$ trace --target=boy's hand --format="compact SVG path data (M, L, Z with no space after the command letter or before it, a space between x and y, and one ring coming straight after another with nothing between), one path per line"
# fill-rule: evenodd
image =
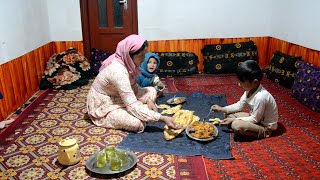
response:
M214 105L211 107L211 111L216 112L222 112L222 108L218 105Z
M227 118L223 120L219 123L222 125L227 125L231 124L235 119L236 121L236 118Z

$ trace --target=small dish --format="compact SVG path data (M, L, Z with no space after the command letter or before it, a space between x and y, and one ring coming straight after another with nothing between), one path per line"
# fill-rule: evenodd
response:
M184 97L175 97L171 98L168 100L167 101L168 104L176 105L177 104L181 104L185 102L186 100L186 98Z
M213 125L214 129L214 134L210 137L205 139L193 137L190 132L192 127L192 126L193 125L189 124L186 129L186 133L188 137L194 140L198 141L207 142L205 141L210 141L214 139L218 136L218 130L216 126L214 125ZM205 122L205 123L210 124L212 124L212 123Z

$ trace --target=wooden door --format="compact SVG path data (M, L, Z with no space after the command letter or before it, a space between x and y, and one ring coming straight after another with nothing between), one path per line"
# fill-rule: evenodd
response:
M111 52L115 52L116 47L119 41L123 39L127 36L131 34L138 34L137 15L137 0L80 0L81 10L83 36L85 55L89 58L91 48L96 48L104 51Z

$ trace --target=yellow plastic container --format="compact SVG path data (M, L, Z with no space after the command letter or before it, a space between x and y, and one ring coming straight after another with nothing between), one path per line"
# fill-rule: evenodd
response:
M77 140L72 138L68 138L64 139L59 142L58 159L59 163L63 165L73 165L79 162L81 159L79 148L78 143L77 145Z

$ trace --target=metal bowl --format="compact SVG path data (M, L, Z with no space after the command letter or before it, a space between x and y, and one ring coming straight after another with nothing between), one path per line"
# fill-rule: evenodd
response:
M214 125L213 125L215 134L214 133L211 137L204 139L193 137L190 132L190 131L192 127L192 126L193 125L189 124L186 129L186 133L188 137L194 140L198 141L207 142L205 141L210 141L214 139L218 136L218 130L216 126ZM205 122L205 123L210 124L212 124L212 123Z
M170 98L168 101L167 99L167 103L170 104L174 105L177 104L181 104L185 102L186 100L186 98L184 97L175 97L174 98Z

